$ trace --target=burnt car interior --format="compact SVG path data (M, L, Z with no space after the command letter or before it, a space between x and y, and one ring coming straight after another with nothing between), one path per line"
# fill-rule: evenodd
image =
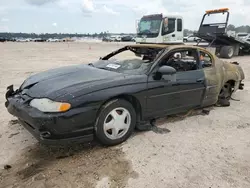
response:
M204 68L211 67L213 65L212 60L212 59L209 54L206 53L202 51L198 52L200 53L200 68Z
M188 71L195 70L199 69L199 59L197 51L193 49L185 49L181 50L176 50L172 52L164 58L162 60L160 64L160 66L169 66L174 68L178 72Z

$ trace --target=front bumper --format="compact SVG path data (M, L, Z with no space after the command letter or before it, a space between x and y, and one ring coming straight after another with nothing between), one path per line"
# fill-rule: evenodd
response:
M93 140L94 130L94 125L98 108L97 106L86 107L82 108L76 108L64 113L44 113L28 105L31 99L32 100L29 96L20 94L16 91L17 92L9 92L10 90L6 93L6 101L5 105L9 113L18 118L23 126L38 140L42 143L48 145L67 145L77 143L88 142Z

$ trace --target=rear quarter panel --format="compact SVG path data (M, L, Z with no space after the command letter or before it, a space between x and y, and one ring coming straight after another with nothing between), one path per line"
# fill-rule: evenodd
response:
M233 64L229 62L223 61L223 66L225 70L225 82L227 82L229 80L240 81L244 79L245 78L244 73L241 67L238 65Z
M209 68L205 68L204 71L206 79L206 85L210 87L209 90L211 90L206 92L211 96L205 96L205 98L210 98L208 103L214 103L218 100L218 96L221 90L225 83L231 80L235 81L235 91L236 91L240 82L240 81L244 79L244 74L242 68L238 65L233 64L229 62L222 60L215 56L213 56L214 60L214 67Z
M223 62L220 60L215 56L213 56L210 54L213 59L213 61L214 65L212 67L204 68L204 72L206 80L205 81L205 85L206 89L202 104L202 106L208 106L216 103L218 99L218 96L223 85L223 83L225 79L225 70L223 67Z

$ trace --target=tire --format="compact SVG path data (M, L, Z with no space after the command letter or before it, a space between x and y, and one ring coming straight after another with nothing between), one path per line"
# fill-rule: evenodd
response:
M223 46L220 51L220 56L221 58L225 58L229 59L233 57L234 53L234 48L231 46Z
M187 39L185 39L182 41L186 43L187 41Z
M219 96L221 98L225 99L230 100L232 93L232 85L230 83L226 83L221 90L221 92Z
M216 102L216 106L225 107L231 106L230 105L230 101L226 99L218 99L217 104Z
M217 102L217 104L219 104L221 106L230 106L230 101L233 89L232 91L232 85L230 83L226 83L221 90L220 95L219 93L219 98Z
M115 99L102 106L102 107L96 121L95 132L97 138L101 143L101 144L109 146L117 145L125 141L130 137L133 132L135 128L136 122L136 114L135 110L132 105L132 104L125 100L121 99ZM112 127L109 129L107 128Z

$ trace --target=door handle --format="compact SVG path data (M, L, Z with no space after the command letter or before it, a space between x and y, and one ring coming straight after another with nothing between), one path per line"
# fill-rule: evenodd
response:
M198 79L195 81L200 83L204 81L204 79Z
M175 34L172 34L172 37L175 37Z

